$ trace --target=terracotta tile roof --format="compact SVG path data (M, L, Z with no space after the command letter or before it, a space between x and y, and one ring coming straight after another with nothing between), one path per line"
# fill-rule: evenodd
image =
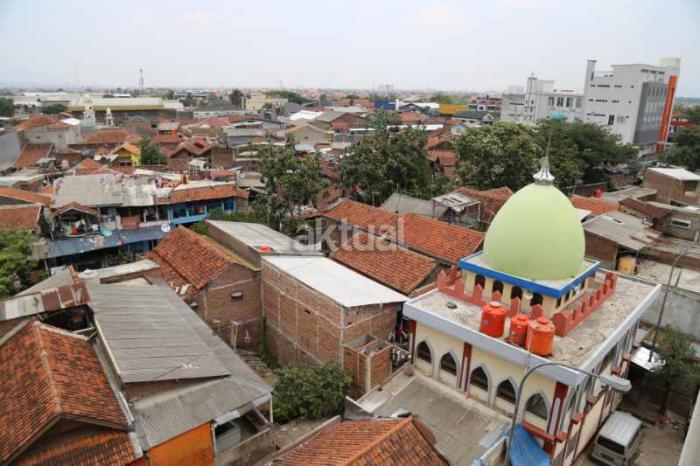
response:
M17 168L31 167L36 165L39 160L49 156L54 144L26 144L23 148L19 158L14 163L14 167Z
M0 187L0 197L10 198L12 199L19 200L31 203L41 204L47 206L51 203L51 196L10 187Z
M52 185L47 185L42 188L40 192L43 194L51 195L54 194L54 189Z
M56 124L60 122L58 118L54 116L41 115L39 116L35 116L21 122L14 127L15 131L20 132L31 129Z
M127 465L136 459L133 450L128 434L120 431L105 429L100 429L96 433L74 432L61 435L46 444L25 452L12 463L16 466L40 466L44 465L61 466L84 465Z
M411 248L425 254L455 263L464 257L474 253L480 248L484 238L484 234L480 232L459 226L446 223L415 214L405 214L403 218L403 242Z
M405 112L400 114L400 119L402 123L415 123L423 121L425 117L424 115L418 112Z
M159 144L179 144L180 141L177 135L173 134L158 134L151 137L152 142Z
M232 262L232 258L224 251L196 233L184 227L180 226L174 231L167 235L153 250L146 254L146 257L159 264L163 277L184 299L188 299L195 294ZM183 285L190 285L183 291Z
M38 220L41 212L42 206L38 205L16 205L14 206L0 206L0 229L11 231L27 231L34 232L39 230Z
M371 278L404 294L409 294L423 282L436 267L435 261L428 257L402 248L395 244L373 235L362 232L358 232L331 255L333 259Z
M452 150L443 150L437 149L435 150L428 151L428 159L432 161L436 161L442 166L451 167L455 167L457 158L455 152Z
M573 195L571 198L572 203L576 208L590 211L595 216L618 210L619 207L618 203L607 201L593 197L586 197L577 195Z
M94 424L126 430L126 420L89 341L81 337L38 323L29 323L0 347L0 395L0 462L7 462L34 441L60 418L66 418L90 424Z
M110 130L104 129L97 131L88 137L84 142L84 144L92 145L107 144L119 145L128 140L129 133L123 130Z
M248 192L239 189L233 184L225 184L223 185L215 185L202 187L182 188L180 184L179 189L174 189L170 195L170 203L179 203L191 201L197 201L217 199L232 197L248 198Z
M193 156L198 157L204 153L212 147L210 144L199 141L195 143L188 141L186 141L181 143L166 155L166 157L171 157L180 152L184 151Z
M512 191L507 187L500 187L482 191L467 187L462 187L452 191L462 194L475 200L480 201L482 205L481 216L481 220L484 222L489 223L507 200L513 195Z
M140 147L129 142L125 142L120 146L116 148L115 148L113 152L117 152L121 149L123 149L132 154L136 155L140 155Z
M447 465L447 461L434 448L426 436L432 436L431 432L425 432L426 427L420 429L411 417L403 419L385 419L347 420L329 425L313 436L302 443L278 453L266 464L285 466L338 466L342 465L365 466L420 466Z
M425 255L453 263L478 250L483 240L483 234L473 230L412 214L400 216L375 207L345 199L320 215L348 224L377 235L389 234L395 239L397 228L399 233L398 241L409 248Z
M98 216L99 214L98 210L91 208L76 202L71 202L62 206L56 210L50 215L53 217L58 216L64 213L69 211L74 210L88 214L94 216Z
M663 219L671 213L671 209L667 209L633 198L627 198L620 201L620 205L637 212L652 219L659 220Z

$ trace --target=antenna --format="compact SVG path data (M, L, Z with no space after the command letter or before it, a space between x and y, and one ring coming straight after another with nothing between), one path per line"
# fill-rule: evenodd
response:
M140 95L142 96L144 93L144 79L143 70L141 67L139 70L139 85Z

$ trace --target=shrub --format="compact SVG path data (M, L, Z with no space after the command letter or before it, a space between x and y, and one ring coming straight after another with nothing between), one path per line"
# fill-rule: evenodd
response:
M288 367L279 371L279 378L274 390L274 415L277 422L285 423L296 418L313 419L335 415L343 412L344 398L352 383L352 379L343 372L342 368L334 363L327 363L321 367L315 368L299 366Z

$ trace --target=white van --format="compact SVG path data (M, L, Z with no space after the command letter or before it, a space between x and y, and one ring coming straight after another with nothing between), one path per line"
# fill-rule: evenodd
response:
M618 411L614 411L608 418L599 431L595 439L591 457L598 461L611 466L620 466L628 464L637 450L641 441L642 431L642 422L632 415Z

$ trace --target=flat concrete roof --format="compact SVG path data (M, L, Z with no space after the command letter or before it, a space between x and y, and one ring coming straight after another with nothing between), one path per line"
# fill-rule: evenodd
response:
M436 447L449 461L453 465L471 465L473 461L483 455L500 437L510 424L509 418L474 400L468 399L446 386L419 374L409 377L400 372L383 386L381 391L374 390L359 400L358 404L373 415L380 417L390 417L401 411L407 411L414 414L431 429L437 440Z
M648 305L647 297L655 290L655 284L618 275L617 287L614 294L567 335L563 337L554 336L553 353L547 360L571 364L578 367L584 367L603 357L599 353L604 352L604 343L617 331L633 324L629 319L632 315L641 314ZM479 332L479 327L482 310L480 306L468 303L452 297L436 289L404 304L404 314L419 321L426 317L435 316L434 323L442 331L447 332L466 341L477 339L492 345L492 351L502 350L504 357L507 350L520 352L524 356L530 354L523 349L508 343L501 339L495 339ZM599 282L604 281L604 275L599 272L596 277ZM454 303L457 307L451 308L447 306L448 301ZM484 344L476 344L482 348Z
M668 283L669 276L671 269L671 265L644 259L637 261L637 276L655 282L664 284ZM678 282L678 288L695 292L700 294L700 271L679 267L675 268L671 282L673 286Z
M272 248L272 254L285 254L304 255L308 254L317 255L321 255L313 245L306 245L284 234L274 230L263 224L228 221L211 220L207 220L206 223L211 225L240 242L253 249L257 250L261 246L268 246Z

